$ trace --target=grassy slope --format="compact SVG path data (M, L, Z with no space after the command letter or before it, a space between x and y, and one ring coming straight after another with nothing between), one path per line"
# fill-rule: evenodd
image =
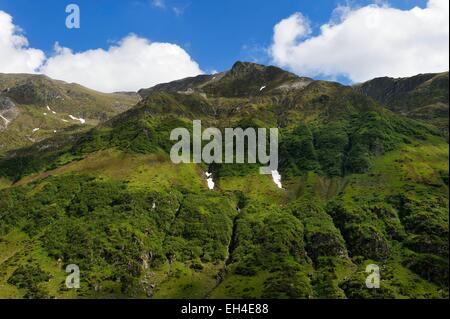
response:
M449 83L449 72L434 74L422 74L408 78L401 78L397 79L389 78L380 78L372 80L357 86L355 88L367 95L372 97L381 103L388 106L392 110L398 113L434 124L448 135L449 97L448 89Z
M151 294L155 298L220 297L251 297L274 296L268 294L266 285L274 271L266 271L271 264L270 260L263 262L263 268L250 275L241 275L242 270L235 271L236 267L245 269L248 265L234 261L230 263L230 255L212 263L201 261L199 269L191 268L199 261L191 260L170 263L166 262L140 275L152 285L156 285ZM372 195L377 197L375 201L383 202L389 195L401 193L409 185L426 189L430 183L440 185L440 171L448 171L448 164L445 159L448 153L448 145L437 140L434 146L423 143L414 147L408 145L400 150L391 152L377 159L369 173L349 176L340 191L344 201L351 205L373 201ZM189 192L202 194L208 192L201 168L174 167L167 159L144 155L124 154L118 151L109 151L91 155L84 160L67 165L50 172L23 180L19 184L24 185L33 180L39 180L49 175L62 175L78 173L87 174L94 173L99 181L112 180L126 180L130 188L155 191L172 189L189 190ZM252 175L243 178L229 177L217 180L218 188L214 193L232 199L236 191L244 193L247 201L246 207L252 207L253 203L259 208L242 209L240 218L246 223L268 223L273 217L274 206L289 207L289 201L315 196L317 202L326 203L331 183L318 175L310 174L308 178L294 178L284 183L302 188L300 192L278 190L268 176ZM364 260L360 265L358 259L352 261L344 256L332 261L332 270L327 266L318 266L307 259L302 262L300 282L306 281L311 290L306 292L298 292L292 296L317 297L343 296L344 292L338 286L343 284L348 296L355 288L346 288L351 277L363 276L364 265L370 261ZM394 244L398 247L388 260L375 260L391 273L392 279L383 279L382 284L390 290L388 295L396 297L434 297L441 296L441 288L423 279L402 264L404 251L400 244ZM45 249L29 249L29 254L23 254L22 261L12 264L3 262L1 268L6 274L3 278L2 294L19 297L25 293L4 282L14 267L23 263L27 264L31 254L35 254L34 260L60 280L60 285L65 278L63 271L51 264ZM320 279L325 275L329 277L330 271L335 281L333 293L322 291ZM55 290L54 285L50 282L44 286L51 296L70 297L66 292ZM118 296L122 294L120 285L113 289L106 289L110 294L95 293L96 297ZM2 239L11 246L21 241L8 235ZM434 196L446 196L447 187L437 187ZM313 227L315 215L310 226L301 218L304 227ZM319 222L319 229L324 230L323 223ZM331 223L331 231L336 231L335 226ZM413 196L419 196L416 191L412 191ZM277 270L283 274L289 270ZM20 232L17 237L27 236ZM134 296L146 297L142 293ZM237 260L240 253L235 252ZM224 273L226 267L226 275L217 276ZM277 263L280 257L276 254ZM16 247L10 247L6 252ZM225 262L229 263L225 268Z
M281 298L448 298L448 144L431 127L394 115L345 87L328 82L315 82L299 94L295 92L255 96L251 98L205 98L199 95L155 93L132 110L99 127L54 153L26 151L14 161L1 161L2 185L7 186L9 178L21 178L11 187L1 191L0 209L4 222L0 230L4 252L1 260L13 256L0 264L0 295L19 297L91 297L218 298L222 297ZM205 125L228 126L281 126L280 165L284 189L278 189L269 176L261 176L253 166L211 166L217 187L214 191L208 190L203 172L209 168L205 165L173 165L168 158L167 137L172 127L188 126L190 118L202 118ZM83 269L82 288L75 292L54 288L63 286L64 274L58 263L59 258L62 264L77 263ZM382 290L365 289L365 266L371 262L381 266ZM28 277L21 276L20 266L31 264L37 269ZM47 271L55 279L43 279Z
M69 131L74 133L81 130L87 130L97 125L101 121L105 120L126 110L138 102L138 97L134 95L121 93L107 94L88 89L76 84L69 84L61 81L57 81L40 75L16 74L0 74L0 95L11 99L18 109L19 115L0 133L0 156L11 150L31 145L35 142L55 135L62 131ZM71 119L69 115L87 120L83 125L77 120ZM33 132L36 127L39 131ZM46 107L49 106L51 110Z

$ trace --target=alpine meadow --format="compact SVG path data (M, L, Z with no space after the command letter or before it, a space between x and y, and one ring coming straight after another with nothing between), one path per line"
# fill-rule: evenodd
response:
M0 296L7 298L414 298L448 298L448 126L442 125L448 115L448 73L428 75L419 78L374 80L355 87L298 77L279 68L239 62L228 72L190 78L139 91L143 99L128 110L87 129L68 127L62 135L44 136L33 144L7 151L1 160ZM271 176L261 175L257 164L174 164L170 159L170 131L180 127L192 131L192 121L197 119L216 128L234 127L279 128L279 171L283 188L277 187ZM14 104L22 118L29 112L43 113L47 103L38 92L69 94L72 88L46 86L46 81L33 81L33 77L3 92L1 98ZM80 290L67 289L65 266L76 263L82 271ZM380 265L381 281L380 289L366 289L366 267L370 264ZM211 173L215 188L208 188L206 172ZM396 89L402 82L413 82L402 90ZM62 106L53 103L56 113L63 112ZM89 96L80 95L79 107ZM436 110L420 116L423 109ZM394 92L387 101L385 92ZM22 125L26 135L31 129ZM96 115L95 105L89 111ZM124 104L134 97L125 97ZM46 130L53 128L48 121Z
M128 298L144 302L147 317L162 309L165 317L189 318L271 318L285 310L301 313L303 305L334 312L340 304L362 299L420 299L449 300L449 2L445 0L264 1L152 0L96 1L0 0L0 300L31 299L58 304L54 299L113 299L120 309ZM385 316L384 308L375 303L363 303L362 315L372 312ZM85 309L69 301L67 309Z

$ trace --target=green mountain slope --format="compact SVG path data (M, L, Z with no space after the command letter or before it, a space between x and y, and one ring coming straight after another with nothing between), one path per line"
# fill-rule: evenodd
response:
M435 125L444 131L448 135L449 101L449 72L435 74L421 74L413 77L396 79L387 77L375 79L356 86L356 90L375 99L381 103L388 106L393 111L410 117L416 119L427 121Z
M0 199L0 297L115 298L119 297L154 298L448 298L448 144L436 127L394 113L352 88L335 83L301 78L276 68L238 62L232 69L213 80L214 75L178 81L140 92L145 98L134 107L90 130L59 141L52 137L0 160L0 174L3 186ZM203 127L280 127L280 167L283 189L278 188L270 176L260 175L256 164L173 164L169 158L171 129L182 126L192 131L192 120L202 120ZM82 271L80 290L65 289L65 267L76 263ZM367 289L365 268L369 264L378 264L381 271L381 289ZM205 174L209 170L213 175L215 189L209 190Z
M300 77L276 67L270 66L268 67L252 63L236 62L233 66L231 70L213 75L202 75L192 78L188 78L173 82L159 85L148 89L143 89L138 92L141 96L146 97L155 92L167 92L189 94L196 93L203 95L218 97L246 97L277 92L279 93L291 90L300 89L314 81L310 78Z
M85 130L126 110L138 102L138 95L120 93L114 94L105 94L88 89L76 84L69 84L61 81L57 81L41 75L15 74L0 74L0 155L8 151L33 144L48 137L68 132L72 133Z

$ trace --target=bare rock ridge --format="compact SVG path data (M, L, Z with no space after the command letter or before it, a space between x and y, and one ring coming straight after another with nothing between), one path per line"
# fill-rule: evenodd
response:
M399 95L403 95L422 88L423 89L429 86L441 87L442 88L448 87L448 72L437 73L420 74L412 77L400 78L382 77L373 79L363 83L354 86L356 90L364 94L373 98L382 103L389 105L398 98Z
M0 95L0 132L7 128L7 127L19 114L19 110L11 99Z
M155 86L151 88L139 90L139 94L144 98L154 92L159 92L163 91L168 92L193 93L206 94L207 96L242 97L250 96L302 88L313 82L311 78L301 77L273 66L266 66L258 64L246 62L236 62L230 70L225 72L209 75L201 75Z

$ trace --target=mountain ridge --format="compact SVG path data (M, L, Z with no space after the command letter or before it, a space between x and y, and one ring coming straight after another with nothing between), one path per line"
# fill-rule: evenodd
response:
M250 64L236 64L234 69L211 83L213 75L162 85L146 95L133 107L85 131L50 137L25 148L12 150L0 160L0 297L31 298L294 298L448 298L448 143L433 125L395 113L374 99L348 86L326 81L312 81L296 89L297 77L278 69L266 69ZM204 127L279 128L279 169L281 190L271 176L260 175L258 164L173 164L169 155L173 142L168 139L173 128L192 129L192 120L201 120ZM66 264L77 264L82 271L82 289L64 290ZM366 288L366 266L374 264L381 268L381 289ZM210 188L209 179L214 181L214 189Z
M3 133L0 137L0 153L4 153L15 148L26 146L56 134L60 131L74 130L73 132L91 127L131 107L139 100L136 95L116 94L107 94L94 91L77 84L70 84L62 81L54 80L44 75L22 74L0 74L0 129Z
M387 77L377 78L354 86L357 91L373 98L386 106L393 111L410 117L428 122L438 127L448 136L449 98L448 94L449 78L449 73L448 72L421 74L412 77L402 78L391 78Z
M298 76L274 66L267 66L254 63L237 61L229 71L219 73L210 75L201 75L194 77L157 85L151 88L139 90L139 94L144 98L153 92L162 91L171 92L198 93L215 96L220 96L235 97L243 94L244 90L247 94L256 95L270 91L295 89L299 89L314 81L312 79ZM217 86L225 86L226 92L222 87L219 92ZM239 85L246 84L240 91ZM250 83L252 88L247 87Z

